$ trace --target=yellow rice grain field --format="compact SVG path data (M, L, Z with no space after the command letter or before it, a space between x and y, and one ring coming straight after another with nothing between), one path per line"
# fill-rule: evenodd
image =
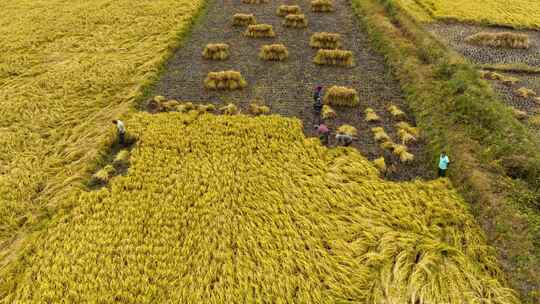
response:
M301 121L277 116L248 117L241 115L226 116L192 113L137 114L130 123L139 140L131 155L129 174L112 179L110 187L68 198L66 203L77 206L68 214L57 215L47 230L35 236L23 259L17 260L10 275L3 273L0 278L6 302L30 303L233 303L518 303L513 292L502 285L500 271L492 249L488 246L465 203L446 181L395 183L383 181L372 164L351 148L326 149L314 139L304 139Z
M144 85L155 76L159 65L177 41L177 36L187 28L194 15L202 6L203 0L88 0L3 0L0 4L0 122L0 259L3 241L13 236L22 225L35 221L40 214L53 212L65 194L80 186L81 177L88 174L100 152L113 135L110 120L125 113Z
M508 26L518 28L529 28L540 29L540 1L532 0L485 0L481 1L461 0L398 0L397 2L411 14L421 21L429 21L429 17L423 12L427 12L433 18L437 20L450 20L495 25Z

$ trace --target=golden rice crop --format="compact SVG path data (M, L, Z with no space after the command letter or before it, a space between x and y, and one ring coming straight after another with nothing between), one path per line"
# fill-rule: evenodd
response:
M269 61L282 61L288 58L289 54L289 52L286 46L282 44L273 44L269 45L263 45L260 50L259 54L259 58Z
M354 66L353 52L345 50L335 50L319 49L316 54L314 58L314 63L321 65L332 65L337 66L350 67Z
M350 125L346 124L341 126L337 129L337 133L340 134L344 134L349 135L353 137L356 137L358 133L357 129Z
M486 24L507 26L517 28L529 28L540 29L540 2L527 0L512 0L511 2L502 0L485 0L481 1L459 0L448 1L446 0L400 0L396 2L400 5L415 17L420 17L422 21L430 21L431 18L443 21L458 21L470 23ZM431 16L425 19L423 11Z
M233 26L244 27L244 26L253 25L257 23L256 17L252 14L249 14L237 13L233 15Z
M271 38L276 36L276 35L273 29L273 26L269 24L252 24L254 25L249 25L244 34L244 36L254 38Z
M359 98L358 93L355 89L346 87L338 86L331 86L326 92L323 99L324 103L328 105L338 106L342 106L355 107L359 105Z
M376 122L380 121L380 118L372 108L366 108L365 112L364 110L365 116L365 121L368 122Z
M140 139L132 153L128 175L112 178L108 188L90 192L81 192L65 198L73 207L68 214L59 214L52 219L53 225L38 232L13 273L1 276L0 281L12 283L3 290L5 303L216 303L259 302L288 303L294 298L303 303L476 303L517 304L516 295L502 284L502 275L493 249L487 245L482 232L464 201L446 180L420 181L398 183L381 180L377 169L354 149L326 149L315 140L304 138L302 121L274 116L221 116L192 113L139 114L128 122L132 130Z
M118 166L119 165L126 165L129 161L130 154L129 150L124 150L126 149L122 150L116 155L114 159L113 164Z
M254 115L270 114L270 109L268 106L262 105L256 102L252 102L249 106L249 112Z
M194 16L202 7L204 0L175 0L141 1L124 0L60 1L9 0L2 2L0 12L2 39L0 57L0 161L0 243L7 246L5 240L13 238L23 224L29 228L40 221L45 209L51 212L64 202L64 197L74 190L83 187L91 172L96 170L97 161L116 136L111 120L124 117L134 101L141 96L142 88L155 79L160 66L178 43L178 37L188 29ZM131 128L127 125L128 135Z
M384 157L381 157L374 160L373 161L374 166L382 173L386 172L387 168L386 163Z
M228 58L229 58L229 45L224 43L218 43L216 44L207 44L205 48L202 53L203 58L211 60L224 60Z
M309 25L307 19L304 14L287 14L284 19L283 24L285 27L298 28L305 28Z
M514 92L520 97L523 98L529 98L534 97L537 95L535 91L531 89L524 87L522 87L518 89Z
M300 14L301 12L301 8L297 5L280 5L277 10L277 15L283 17L290 14Z
M213 90L236 90L245 88L247 86L247 82L245 80L242 76L240 72L229 70L231 71L209 72L204 82L205 88Z
M115 168L111 165L106 166L95 173L92 178L93 178L94 182L99 182L104 183L108 182L115 173L116 172Z
M335 33L322 32L318 32L313 34L310 39L310 45L312 48L327 49L337 49L341 48L342 42L342 38L341 34Z
M315 12L330 12L334 11L334 7L333 2L332 0L312 0L311 3L312 11Z
M491 33L493 32L479 32L466 38L465 41L471 44L483 46L494 47L510 48L517 49L528 49L530 45L529 39L528 35L509 32Z
M337 117L337 115L335 111L328 105L323 105L323 107L321 113L322 118L326 120L329 119L333 119Z

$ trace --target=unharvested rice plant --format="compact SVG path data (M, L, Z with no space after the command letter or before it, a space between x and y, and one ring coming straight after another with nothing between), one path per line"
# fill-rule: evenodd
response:
M49 214L53 214L64 202L64 198L71 192L84 186L92 173L96 171L96 162L113 140L112 119L121 117L141 94L142 88L156 78L159 67L202 7L203 0L158 0L154 1L110 0L77 0L67 1L2 0L0 6L0 31L2 38L0 48L0 259L4 257L5 250L9 250L13 240L22 241L25 235L24 230L37 224Z
M204 49L202 53L203 58L211 60L224 60L228 58L229 58L229 45L224 43L219 43L217 44L207 44Z
M257 24L257 22L256 18L253 14L249 14L237 13L233 15L233 26L242 27Z
M237 71L230 70L228 71L212 72L208 73L207 77L205 78L204 83L205 88L213 90L237 90L245 88L247 84L246 80L242 77L241 73Z
M459 0L447 1L449 0L400 0L397 2L401 5L413 15L423 21L429 21L429 18L424 17L421 11L426 11L433 19L444 21L452 21L471 22L481 24L486 24L508 26L516 28L527 28L540 29L540 1L522 0L514 0L510 1L502 0L485 0L481 1Z
M289 52L286 46L282 44L273 44L269 45L263 45L260 50L259 54L259 58L269 61L282 61L288 58L289 56Z
M276 36L276 35L273 29L273 26L269 24L255 24L253 25L248 25L248 26L245 33L244 32L244 36L254 38L271 38Z
M319 49L316 54L314 58L314 63L321 65L330 65L335 66L350 67L354 66L354 62L353 55L351 51L343 50L337 50Z
M312 11L315 12L333 12L334 10L334 5L332 0L312 0L311 3Z
M281 17L285 17L286 15L293 14L299 14L301 13L301 9L300 6L296 5L280 5L277 10L277 15Z
M341 48L342 44L342 38L341 34L324 32L318 32L320 33L315 33L311 36L310 41L310 45L312 48L325 49L337 49Z
M109 187L65 198L76 207L67 214L59 214L51 227L37 235L25 258L18 261L18 269L8 278L12 283L5 301L9 303L89 303L207 303L264 302L271 298L274 303L300 302L305 303L481 303L510 304L519 303L514 294L501 283L501 272L494 256L464 201L445 181L394 183L381 180L377 168L351 148L327 149L314 140L304 138L301 121L273 116L260 117L200 115L194 112L188 114L167 113L138 115L129 122L140 141L131 154L129 174L112 179Z
M290 15L286 15L284 19L283 24L285 27L294 28L305 28L308 26L308 22L306 16L303 14L288 14Z
M327 89L325 94L323 98L323 102L328 105L335 106L339 106L354 107L358 106L360 102L359 98L358 93L355 89L346 87L338 86L333 86Z
M517 49L528 49L530 45L529 39L528 35L509 32L494 33L488 32L481 32L470 36L465 39L468 43L476 45L492 47L510 48Z

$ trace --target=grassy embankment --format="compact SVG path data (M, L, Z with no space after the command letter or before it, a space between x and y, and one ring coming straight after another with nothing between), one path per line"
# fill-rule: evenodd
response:
M450 176L454 183L471 203L479 222L486 232L490 243L495 246L512 286L519 290L524 298L533 303L538 300L540 285L540 219L539 206L540 168L539 145L527 129L516 120L509 109L500 102L488 84L480 79L479 73L462 58L440 44L430 36L392 1L354 0L355 7L362 23L368 32L376 48L386 56L387 61L400 81L409 103L415 114L418 124L426 132L435 167L438 152L447 150L453 160Z

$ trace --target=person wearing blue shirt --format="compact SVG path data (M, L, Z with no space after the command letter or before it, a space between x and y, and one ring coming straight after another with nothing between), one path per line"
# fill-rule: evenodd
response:
M439 163L439 169L438 174L439 172L439 177L444 177L446 176L446 172L450 163L450 161L447 155L446 156L446 152L443 151L440 156Z

